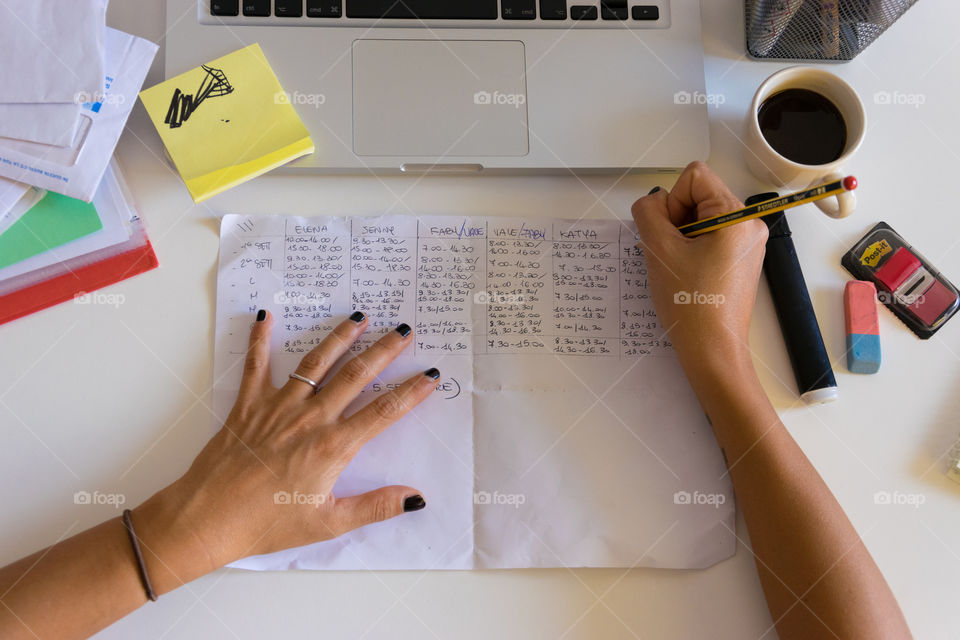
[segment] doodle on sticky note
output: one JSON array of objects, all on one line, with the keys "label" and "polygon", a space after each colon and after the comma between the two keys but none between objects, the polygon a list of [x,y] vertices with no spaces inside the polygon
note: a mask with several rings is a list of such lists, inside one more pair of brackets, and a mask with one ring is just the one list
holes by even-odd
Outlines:
[{"label": "doodle on sticky note", "polygon": [[204,65],[200,67],[207,73],[201,82],[200,86],[195,94],[185,94],[179,88],[175,88],[164,123],[169,125],[171,129],[181,127],[205,99],[212,97],[218,97],[231,94],[234,90],[223,70]]}]

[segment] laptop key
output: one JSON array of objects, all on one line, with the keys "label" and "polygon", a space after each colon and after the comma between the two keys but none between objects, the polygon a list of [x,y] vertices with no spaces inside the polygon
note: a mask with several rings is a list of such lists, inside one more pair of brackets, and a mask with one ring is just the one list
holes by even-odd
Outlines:
[{"label": "laptop key", "polygon": [[275,15],[278,17],[301,17],[303,12],[303,0],[275,0]]},{"label": "laptop key", "polygon": [[598,15],[597,6],[575,6],[570,7],[570,15],[573,20],[597,20]]},{"label": "laptop key", "polygon": [[632,9],[632,18],[635,20],[659,20],[659,6],[645,5],[647,6],[634,6]]},{"label": "laptop key", "polygon": [[495,20],[497,16],[497,0],[347,0],[346,11],[347,18],[357,18],[378,19],[382,18],[397,19],[484,19]]},{"label": "laptop key", "polygon": [[217,16],[235,16],[239,15],[239,0],[211,0],[211,14]]},{"label": "laptop key", "polygon": [[536,18],[536,0],[501,0],[501,15],[504,20],[531,20]]},{"label": "laptop key", "polygon": [[567,11],[566,0],[540,0],[539,5],[541,18],[545,20],[565,20],[567,17]]},{"label": "laptop key", "polygon": [[628,16],[628,4],[627,0],[601,0],[600,5],[601,10],[600,13],[603,20],[626,20]]},{"label": "laptop key", "polygon": [[270,16],[271,12],[271,4],[270,0],[243,0],[243,15],[246,16],[259,17]]},{"label": "laptop key", "polygon": [[319,18],[339,18],[342,14],[342,5],[341,0],[307,0],[306,7],[306,12],[308,17]]}]

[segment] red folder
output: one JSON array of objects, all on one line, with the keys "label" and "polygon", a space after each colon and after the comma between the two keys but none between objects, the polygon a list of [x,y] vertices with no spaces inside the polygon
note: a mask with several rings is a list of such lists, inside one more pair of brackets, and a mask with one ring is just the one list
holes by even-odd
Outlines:
[{"label": "red folder", "polygon": [[67,273],[4,295],[0,295],[0,325],[52,306],[156,268],[159,264],[150,242],[144,234],[145,244],[135,248],[87,265],[78,267]]}]

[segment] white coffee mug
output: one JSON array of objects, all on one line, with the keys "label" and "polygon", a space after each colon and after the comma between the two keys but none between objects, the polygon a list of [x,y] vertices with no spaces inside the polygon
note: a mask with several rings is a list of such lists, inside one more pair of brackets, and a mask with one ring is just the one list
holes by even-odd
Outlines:
[{"label": "white coffee mug", "polygon": [[[776,186],[794,190],[800,190],[823,182],[841,179],[844,175],[841,168],[861,145],[866,129],[866,114],[860,98],[851,86],[836,75],[819,68],[804,66],[793,66],[775,73],[763,82],[753,98],[745,123],[745,159],[752,172],[759,178]],[[846,129],[846,146],[841,156],[830,163],[815,165],[797,163],[781,155],[767,142],[761,131],[758,116],[761,105],[770,97],[788,89],[806,89],[819,94],[834,104],[842,115]],[[851,190],[834,197],[820,200],[815,203],[824,213],[835,218],[842,218],[851,214],[856,207],[856,198]]]}]

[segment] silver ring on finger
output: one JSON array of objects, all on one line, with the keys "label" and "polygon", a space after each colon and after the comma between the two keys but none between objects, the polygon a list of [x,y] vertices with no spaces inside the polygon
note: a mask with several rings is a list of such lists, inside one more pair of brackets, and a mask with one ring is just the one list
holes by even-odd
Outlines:
[{"label": "silver ring on finger", "polygon": [[312,387],[315,395],[321,388],[319,382],[310,379],[304,376],[302,376],[296,373],[293,373],[289,375],[290,380],[291,379],[306,383]]}]

